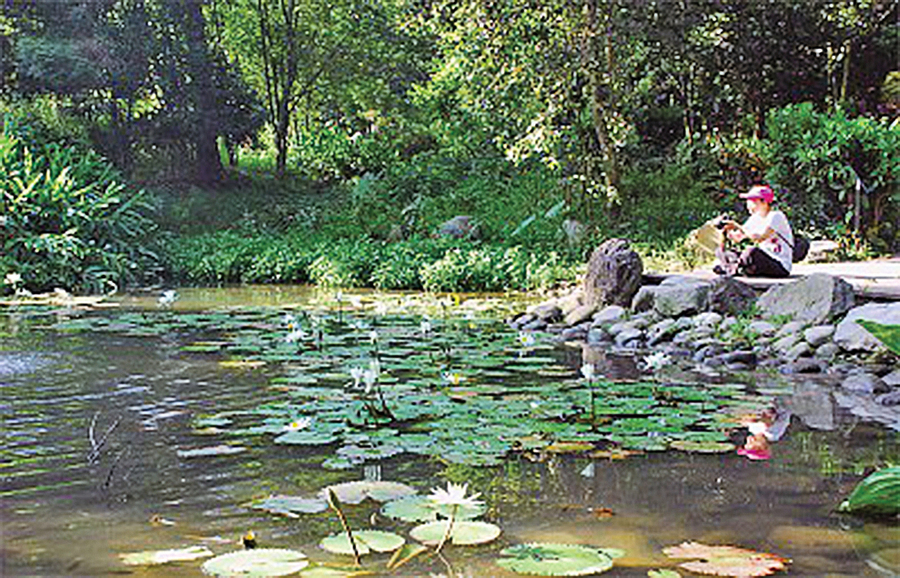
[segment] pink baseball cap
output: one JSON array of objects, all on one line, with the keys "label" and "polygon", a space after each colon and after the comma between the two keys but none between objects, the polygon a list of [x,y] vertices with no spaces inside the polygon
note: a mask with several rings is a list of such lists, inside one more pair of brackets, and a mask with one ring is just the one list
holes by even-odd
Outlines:
[{"label": "pink baseball cap", "polygon": [[743,199],[749,199],[762,200],[770,204],[774,201],[774,193],[770,186],[764,185],[758,185],[753,187],[748,192],[738,195]]}]

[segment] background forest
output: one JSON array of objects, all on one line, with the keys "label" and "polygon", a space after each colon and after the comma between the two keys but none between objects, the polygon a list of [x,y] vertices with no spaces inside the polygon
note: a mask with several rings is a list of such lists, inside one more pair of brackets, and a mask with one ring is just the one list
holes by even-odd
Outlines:
[{"label": "background forest", "polygon": [[[813,237],[839,240],[842,257],[858,258],[900,251],[900,0],[100,0],[59,2],[3,0],[0,18],[0,171],[3,289],[97,291],[158,283],[298,282],[397,289],[464,290],[530,289],[573,279],[588,250],[613,235],[629,237],[654,266],[693,266],[697,261],[685,241],[689,231],[723,210],[743,214],[736,195],[755,182],[770,182],[796,227]],[[442,223],[458,215],[470,215],[478,226],[460,239],[434,235]]]}]

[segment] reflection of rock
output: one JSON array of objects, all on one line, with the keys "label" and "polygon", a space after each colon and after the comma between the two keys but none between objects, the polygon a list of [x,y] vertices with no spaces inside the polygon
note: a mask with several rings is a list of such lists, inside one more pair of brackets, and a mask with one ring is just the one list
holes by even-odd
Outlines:
[{"label": "reflection of rock", "polygon": [[582,363],[594,365],[598,375],[613,379],[633,379],[640,375],[635,357],[628,355],[617,355],[609,352],[599,347],[593,347],[585,345],[582,349]]},{"label": "reflection of rock", "polygon": [[800,382],[795,385],[793,395],[784,400],[784,407],[799,418],[808,427],[812,429],[830,431],[835,429],[834,406],[831,395],[823,386],[810,382]]},{"label": "reflection of rock", "polygon": [[856,322],[860,319],[864,319],[887,325],[900,324],[900,301],[888,304],[879,304],[871,303],[852,309],[838,325],[834,335],[834,341],[844,349],[852,351],[873,351],[883,347],[879,341]]},{"label": "reflection of rock", "polygon": [[805,526],[779,526],[773,529],[769,535],[768,541],[775,544],[779,544],[783,549],[798,550],[826,550],[830,552],[852,552],[872,542],[872,538],[863,533],[828,528]]},{"label": "reflection of rock", "polygon": [[854,294],[853,287],[842,279],[825,274],[816,273],[787,284],[774,286],[768,290],[758,299],[757,304],[766,316],[787,315],[794,319],[814,324],[826,323],[848,311],[853,304]]},{"label": "reflection of rock", "polygon": [[864,419],[870,419],[881,423],[895,430],[900,431],[900,406],[885,406],[880,404],[870,395],[863,395],[839,390],[834,393],[834,399],[839,406],[846,408],[853,414]]}]

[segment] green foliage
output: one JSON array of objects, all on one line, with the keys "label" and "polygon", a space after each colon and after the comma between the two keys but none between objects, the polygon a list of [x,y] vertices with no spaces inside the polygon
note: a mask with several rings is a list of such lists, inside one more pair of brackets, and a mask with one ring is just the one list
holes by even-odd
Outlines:
[{"label": "green foliage", "polygon": [[900,513],[900,467],[896,466],[882,469],[872,473],[860,482],[854,489],[845,501],[840,504],[839,510],[848,512],[861,513],[871,513],[883,515],[895,515]]},{"label": "green foliage", "polygon": [[861,319],[856,322],[863,327],[883,344],[891,351],[900,357],[900,325],[887,325],[874,322],[870,320]]},{"label": "green foliage", "polygon": [[28,146],[17,136],[15,120],[6,115],[0,139],[0,170],[5,175],[0,184],[1,197],[0,212],[4,231],[2,273],[15,272],[21,276],[26,287],[32,290],[43,290],[61,287],[71,290],[98,292],[153,277],[158,272],[156,255],[150,250],[149,235],[156,229],[149,216],[153,207],[144,192],[131,190],[105,160],[92,152],[52,143],[36,147]]}]

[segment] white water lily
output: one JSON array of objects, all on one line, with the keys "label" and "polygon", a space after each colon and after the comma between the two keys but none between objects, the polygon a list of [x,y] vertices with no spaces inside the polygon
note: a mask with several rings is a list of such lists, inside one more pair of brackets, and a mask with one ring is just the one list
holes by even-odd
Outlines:
[{"label": "white water lily", "polygon": [[292,329],[296,326],[297,320],[295,316],[291,314],[287,313],[283,318],[283,323],[288,329]]},{"label": "white water lily", "polygon": [[597,375],[595,365],[591,364],[584,364],[581,368],[581,373],[585,379],[590,380],[588,381],[595,379]]},{"label": "white water lily", "polygon": [[165,290],[158,299],[158,305],[162,307],[169,307],[177,300],[178,296],[176,290]]},{"label": "white water lily", "polygon": [[376,330],[372,330],[369,334],[369,339],[372,344],[376,344],[379,338],[378,332]]},{"label": "white water lily", "polygon": [[355,367],[350,369],[350,374],[354,381],[354,388],[358,388],[363,377],[366,371],[363,368]]},{"label": "white water lily", "polygon": [[476,499],[482,494],[476,493],[470,496],[466,496],[468,484],[456,484],[448,482],[447,488],[433,488],[429,497],[430,500],[437,505],[478,508],[483,505],[483,502]]},{"label": "white water lily", "polygon": [[765,422],[757,421],[753,421],[746,424],[749,432],[754,436],[762,434],[762,435],[766,435],[769,429],[767,424]]},{"label": "white water lily", "polygon": [[454,385],[458,385],[462,382],[466,380],[466,378],[460,374],[455,372],[446,372],[442,374],[442,380],[450,384]]},{"label": "white water lily", "polygon": [[378,373],[372,369],[368,369],[363,371],[363,379],[365,383],[365,393],[370,394],[378,378]]},{"label": "white water lily", "polygon": [[428,335],[432,330],[432,325],[430,321],[425,319],[420,322],[420,330],[423,335]]},{"label": "white water lily", "polygon": [[286,335],[284,341],[288,343],[293,343],[305,338],[306,336],[305,332],[299,329],[295,329],[297,330],[292,331]]},{"label": "white water lily", "polygon": [[283,431],[296,431],[304,429],[308,427],[312,423],[312,418],[308,417],[303,417],[294,421],[283,427]]},{"label": "white water lily", "polygon": [[670,356],[663,352],[658,352],[645,356],[643,360],[648,368],[654,370],[658,370],[672,363],[672,360]]},{"label": "white water lily", "polygon": [[535,337],[530,333],[525,332],[521,330],[518,335],[518,339],[519,343],[525,347],[530,347],[534,345],[536,341]]}]

